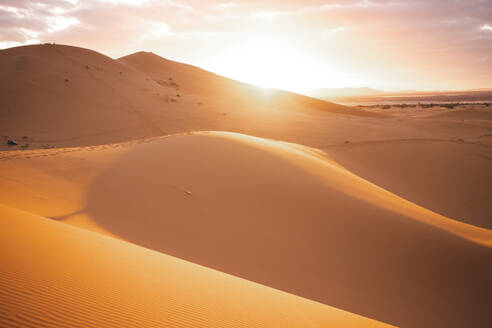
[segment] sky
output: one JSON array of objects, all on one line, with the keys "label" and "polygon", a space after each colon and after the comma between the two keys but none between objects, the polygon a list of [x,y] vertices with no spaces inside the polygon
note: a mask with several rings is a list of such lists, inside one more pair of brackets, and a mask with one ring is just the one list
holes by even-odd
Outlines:
[{"label": "sky", "polygon": [[163,0],[0,0],[0,48],[48,42],[75,45],[95,50],[114,58],[140,51],[151,51],[166,58],[198,66],[222,75],[267,87],[281,88],[300,92],[313,88],[369,87],[387,91],[410,90],[449,90],[483,88],[492,88],[492,0],[273,0],[267,1]]}]

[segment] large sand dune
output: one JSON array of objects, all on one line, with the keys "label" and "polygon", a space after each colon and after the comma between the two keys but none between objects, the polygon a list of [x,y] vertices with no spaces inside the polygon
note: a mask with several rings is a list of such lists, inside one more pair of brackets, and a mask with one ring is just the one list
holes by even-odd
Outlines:
[{"label": "large sand dune", "polygon": [[[0,129],[2,133],[16,139],[27,137],[24,141],[32,146],[60,145],[71,146],[99,144],[193,130],[226,129],[237,129],[249,125],[242,120],[273,120],[262,108],[271,108],[286,113],[293,111],[307,111],[315,109],[356,115],[361,112],[344,106],[281,91],[262,92],[260,88],[234,81],[187,65],[171,62],[150,54],[137,54],[126,59],[115,60],[94,51],[76,47],[56,45],[33,45],[0,50]],[[136,65],[137,59],[143,60],[153,70],[143,71],[125,63]],[[232,107],[240,119],[230,121],[222,114],[230,112]],[[166,71],[165,75],[160,65],[155,66],[153,60],[155,56]],[[198,85],[203,85],[202,92],[196,92]],[[161,78],[154,77],[153,71],[158,72]]]},{"label": "large sand dune", "polygon": [[35,142],[48,144],[54,141],[66,141],[75,144],[105,142],[162,133],[160,129],[154,122],[159,99],[156,94],[161,88],[143,74],[119,62],[96,52],[76,47],[48,45],[41,45],[13,48],[0,51],[0,87],[3,93],[0,102],[2,118],[1,127],[4,134],[17,138],[25,135],[31,143]]},{"label": "large sand dune", "polygon": [[18,151],[20,158],[6,162],[2,167],[11,173],[1,197],[10,204],[60,220],[119,237],[133,243],[369,317],[401,326],[433,327],[437,326],[458,327],[466,326],[485,327],[488,319],[487,299],[491,289],[492,261],[491,245],[492,232],[444,217],[402,199],[352,174],[320,152],[306,147],[227,133],[202,133],[150,140],[142,143],[79,149],[33,151],[30,157]]},{"label": "large sand dune", "polygon": [[[490,228],[490,207],[487,196],[492,175],[490,164],[492,150],[492,122],[489,109],[444,112],[428,116],[429,110],[414,113],[408,108],[403,115],[386,111],[384,115],[349,108],[285,92],[264,89],[237,82],[191,66],[167,60],[154,54],[141,52],[115,60],[93,51],[75,47],[51,45],[12,48],[0,51],[0,137],[9,136],[22,145],[29,144],[28,148],[60,147],[103,144],[169,134],[203,130],[230,131],[303,144],[332,152],[338,161],[366,179],[409,200],[453,219]],[[0,149],[7,149],[6,139],[0,139]]]},{"label": "large sand dune", "polygon": [[205,98],[214,98],[224,100],[234,101],[238,103],[245,103],[251,106],[276,106],[289,107],[294,106],[302,108],[313,108],[332,113],[342,113],[363,116],[379,116],[372,113],[352,109],[347,107],[289,92],[280,90],[266,90],[260,87],[255,86],[231,80],[222,76],[216,75],[202,69],[189,65],[171,61],[149,52],[139,52],[134,54],[120,58],[119,61],[129,65],[147,74],[156,81],[162,81],[168,85],[173,82],[177,85],[177,90],[182,90],[189,94],[198,95]]},{"label": "large sand dune", "polygon": [[253,283],[152,251],[64,224],[36,216],[0,205],[0,239],[2,243],[0,250],[0,327],[262,327],[389,327],[387,325]]}]

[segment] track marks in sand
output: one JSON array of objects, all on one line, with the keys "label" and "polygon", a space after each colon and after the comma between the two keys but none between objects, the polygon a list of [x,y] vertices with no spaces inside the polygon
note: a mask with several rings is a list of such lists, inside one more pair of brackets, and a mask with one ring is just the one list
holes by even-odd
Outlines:
[{"label": "track marks in sand", "polygon": [[0,151],[0,161],[5,160],[27,159],[34,158],[38,158],[76,152],[89,151],[101,151],[108,150],[131,147],[139,144],[146,143],[159,139],[161,139],[176,136],[190,135],[200,133],[208,133],[206,132],[191,132],[186,132],[166,135],[146,138],[132,140],[123,142],[106,144],[75,147],[55,148],[56,147],[49,148],[43,148],[28,150],[12,150]]},{"label": "track marks in sand", "polygon": [[62,154],[77,152],[88,151],[100,151],[130,147],[139,144],[149,142],[157,138],[162,138],[160,137],[155,137],[151,138],[139,139],[131,141],[119,143],[98,145],[90,146],[76,147],[62,148],[52,148],[29,150],[1,151],[0,152],[0,160],[12,160],[23,159],[38,158],[52,156],[56,156]]}]

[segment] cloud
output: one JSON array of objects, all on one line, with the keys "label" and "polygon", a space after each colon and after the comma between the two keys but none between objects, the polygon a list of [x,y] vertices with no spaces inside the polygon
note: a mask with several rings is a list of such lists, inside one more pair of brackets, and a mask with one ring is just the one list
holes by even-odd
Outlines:
[{"label": "cloud", "polygon": [[281,15],[281,13],[279,12],[265,12],[261,11],[253,14],[254,17],[262,18],[271,20],[275,17]]},{"label": "cloud", "polygon": [[[46,31],[49,33],[66,29],[73,25],[80,24],[80,22],[77,18],[71,17],[57,16],[53,16],[55,17],[51,17],[47,18],[47,23],[49,27]],[[39,35],[39,32],[34,32],[38,35]]]},{"label": "cloud", "polygon": [[117,5],[123,4],[130,5],[141,6],[149,3],[151,1],[149,0],[98,0],[99,2],[104,3],[109,3]]},{"label": "cloud", "polygon": [[329,36],[333,36],[338,34],[346,30],[346,28],[344,27],[336,27],[334,28],[330,28],[326,30],[325,29],[325,34]]},{"label": "cloud", "polygon": [[226,10],[238,7],[238,4],[234,2],[228,2],[224,3],[220,3],[215,5],[212,5],[210,8],[213,10]]},{"label": "cloud", "polygon": [[492,26],[487,24],[486,24],[482,26],[481,26],[480,30],[485,31],[492,31]]},{"label": "cloud", "polygon": [[144,39],[147,38],[159,38],[163,36],[170,34],[169,27],[166,23],[162,22],[152,22],[147,29],[147,33],[142,36]]}]

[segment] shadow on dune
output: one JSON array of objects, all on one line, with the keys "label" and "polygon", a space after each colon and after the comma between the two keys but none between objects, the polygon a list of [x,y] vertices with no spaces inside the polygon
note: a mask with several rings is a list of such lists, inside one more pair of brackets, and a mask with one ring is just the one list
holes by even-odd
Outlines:
[{"label": "shadow on dune", "polygon": [[492,253],[489,248],[468,241],[437,228],[411,219],[405,215],[362,201],[339,190],[338,186],[322,181],[286,159],[280,154],[230,139],[211,135],[197,135],[166,138],[134,147],[95,180],[88,194],[86,211],[98,224],[127,241],[196,263],[378,320],[406,327],[486,327],[489,316],[489,299],[492,286]]}]

